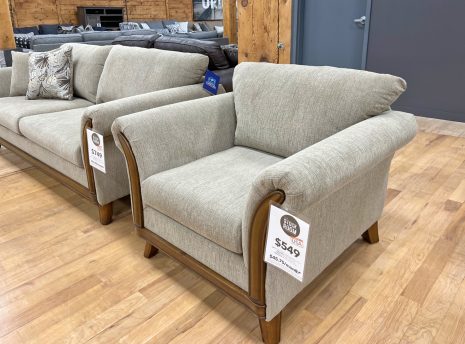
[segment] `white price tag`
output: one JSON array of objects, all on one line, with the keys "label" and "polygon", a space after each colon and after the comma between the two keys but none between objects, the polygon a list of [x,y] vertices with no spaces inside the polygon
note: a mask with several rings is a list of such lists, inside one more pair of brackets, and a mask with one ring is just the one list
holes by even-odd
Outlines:
[{"label": "white price tag", "polygon": [[265,254],[265,262],[275,266],[302,282],[304,273],[306,252],[310,228],[309,224],[278,207],[271,205],[270,207],[268,231]]},{"label": "white price tag", "polygon": [[104,173],[106,173],[105,161],[104,146],[104,138],[102,135],[95,132],[90,129],[87,129],[88,154],[89,156],[90,165]]}]

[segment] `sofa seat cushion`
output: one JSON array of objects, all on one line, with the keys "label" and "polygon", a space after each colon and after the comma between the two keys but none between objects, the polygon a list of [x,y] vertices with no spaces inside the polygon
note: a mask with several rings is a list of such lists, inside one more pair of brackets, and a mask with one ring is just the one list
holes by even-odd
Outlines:
[{"label": "sofa seat cushion", "polygon": [[55,154],[73,164],[79,167],[83,167],[81,144],[81,119],[83,114],[87,108],[79,108],[65,111],[26,117],[20,120],[20,130],[23,135],[31,141]]},{"label": "sofa seat cushion", "polygon": [[241,228],[248,194],[255,178],[263,169],[281,160],[281,158],[244,147],[235,147],[225,151],[203,158],[183,166],[151,176],[142,183],[142,189],[144,205],[153,208],[204,237],[224,248],[235,253],[242,254]]},{"label": "sofa seat cushion", "polygon": [[1,125],[18,134],[21,134],[19,127],[20,119],[30,116],[62,111],[79,108],[89,107],[95,104],[80,98],[74,98],[72,101],[66,100],[46,99],[28,100],[23,96],[18,96],[16,97],[10,97],[0,98],[0,125]]}]

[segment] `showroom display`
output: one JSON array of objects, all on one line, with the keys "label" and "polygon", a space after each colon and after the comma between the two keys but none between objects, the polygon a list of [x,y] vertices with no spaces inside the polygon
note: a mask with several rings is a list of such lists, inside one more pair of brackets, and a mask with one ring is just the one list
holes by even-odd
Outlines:
[{"label": "showroom display", "polygon": [[[229,295],[244,304],[259,317],[263,340],[267,343],[278,343],[280,335],[281,310],[320,273],[362,234],[370,242],[377,242],[377,222],[383,209],[390,163],[395,151],[409,142],[416,134],[416,123],[413,115],[389,110],[390,106],[405,89],[405,81],[397,77],[366,72],[325,67],[312,67],[258,63],[243,63],[236,67],[233,93],[175,104],[118,118],[111,127],[115,140],[126,157],[131,185],[133,220],[140,236],[146,240],[145,257],[153,256],[159,249],[195,270]],[[282,204],[283,208],[310,221],[312,228],[302,283],[263,261],[269,205],[271,201]]]},{"label": "showroom display", "polygon": [[[0,144],[36,165],[98,206],[101,224],[108,224],[112,218],[112,202],[129,194],[129,187],[124,159],[112,140],[110,127],[116,117],[180,101],[209,96],[200,83],[208,64],[208,57],[201,55],[132,47],[112,46],[102,47],[78,44],[72,44],[74,75],[74,100],[43,99],[26,100],[25,93],[21,96],[10,96],[10,86],[12,78],[12,68],[0,68]],[[105,136],[105,153],[108,172],[105,174],[90,167],[87,146],[87,129],[91,129]]]}]

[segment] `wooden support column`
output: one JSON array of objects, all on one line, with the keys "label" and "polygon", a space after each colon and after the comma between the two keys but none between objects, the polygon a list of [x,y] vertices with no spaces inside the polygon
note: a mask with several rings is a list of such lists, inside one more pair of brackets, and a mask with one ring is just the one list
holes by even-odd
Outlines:
[{"label": "wooden support column", "polygon": [[10,13],[10,9],[8,0],[0,0],[0,50],[10,49],[14,49],[16,47],[13,32],[12,22]]},{"label": "wooden support column", "polygon": [[230,44],[237,43],[237,15],[236,0],[223,0],[223,17],[224,33],[224,37],[228,37]]},{"label": "wooden support column", "polygon": [[291,53],[292,6],[292,0],[278,0],[274,1],[264,0],[238,0],[239,26],[238,38],[239,52],[239,62],[249,61],[279,63],[290,63]]}]

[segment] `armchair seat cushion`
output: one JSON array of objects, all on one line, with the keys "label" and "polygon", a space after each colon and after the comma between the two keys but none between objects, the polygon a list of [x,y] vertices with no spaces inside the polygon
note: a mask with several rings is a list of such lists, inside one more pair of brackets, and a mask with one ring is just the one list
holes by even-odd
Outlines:
[{"label": "armchair seat cushion", "polygon": [[142,192],[144,205],[153,208],[229,251],[240,254],[242,253],[242,221],[244,214],[248,195],[255,178],[263,169],[282,160],[281,158],[251,149],[243,147],[234,147],[225,151],[211,155],[188,164],[151,176],[142,183]]},{"label": "armchair seat cushion", "polygon": [[0,124],[17,134],[21,134],[19,126],[20,120],[25,117],[68,110],[87,107],[94,104],[84,99],[76,98],[72,100],[41,99],[35,100],[28,100],[23,96],[18,96],[16,97],[10,97],[0,98]]},{"label": "armchair seat cushion", "polygon": [[38,145],[57,155],[67,161],[79,167],[83,168],[83,163],[81,145],[81,117],[87,108],[80,108],[65,111],[26,117],[21,120],[19,125],[21,133],[27,138]]}]

